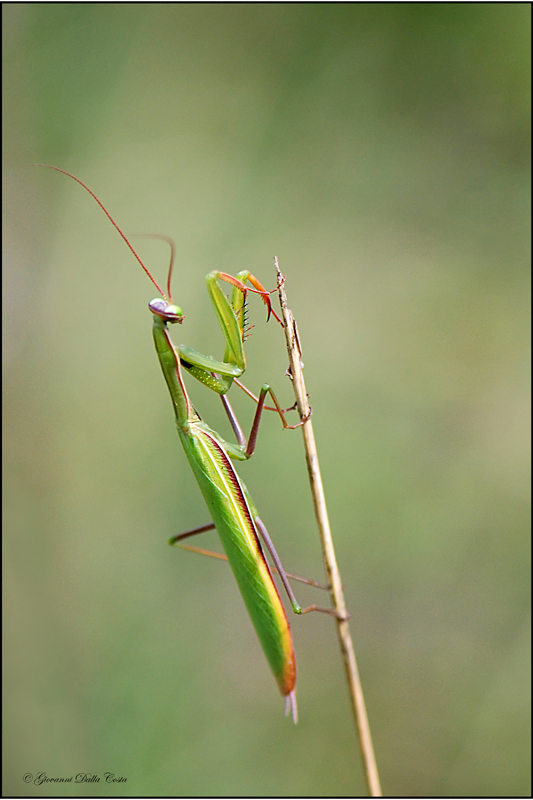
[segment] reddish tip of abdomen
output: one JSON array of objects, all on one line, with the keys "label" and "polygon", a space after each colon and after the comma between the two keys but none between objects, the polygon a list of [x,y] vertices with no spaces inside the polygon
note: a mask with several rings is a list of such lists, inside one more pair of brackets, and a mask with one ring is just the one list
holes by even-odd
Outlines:
[{"label": "reddish tip of abdomen", "polygon": [[283,696],[288,696],[294,689],[297,675],[295,659],[290,628],[288,626],[286,633],[285,651],[286,655],[284,668],[282,674],[278,680],[278,685]]}]

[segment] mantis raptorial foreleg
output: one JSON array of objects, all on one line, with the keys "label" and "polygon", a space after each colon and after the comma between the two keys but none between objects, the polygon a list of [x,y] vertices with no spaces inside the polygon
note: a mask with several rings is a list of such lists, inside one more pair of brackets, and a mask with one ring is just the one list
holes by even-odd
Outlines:
[{"label": "mantis raptorial foreleg", "polygon": [[[235,277],[221,271],[213,271],[206,276],[207,287],[226,342],[225,351],[222,362],[181,344],[177,348],[181,364],[190,374],[209,388],[221,395],[227,392],[235,379],[240,377],[246,369],[246,360],[244,352],[244,341],[246,329],[246,295],[248,290],[260,294],[268,309],[268,316],[272,315],[283,325],[271,307],[269,294],[259,281],[248,271],[241,271]],[[233,285],[231,303],[220,288],[219,281],[223,281]],[[247,282],[253,286],[246,286]]]}]

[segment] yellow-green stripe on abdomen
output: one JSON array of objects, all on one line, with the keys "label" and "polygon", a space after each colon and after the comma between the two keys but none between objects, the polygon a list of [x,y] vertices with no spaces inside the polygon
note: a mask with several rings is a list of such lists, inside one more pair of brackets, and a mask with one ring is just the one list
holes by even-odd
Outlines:
[{"label": "yellow-green stripe on abdomen", "polygon": [[214,522],[249,614],[265,654],[282,693],[285,697],[293,690],[296,680],[296,668],[290,628],[283,605],[260,548],[251,512],[238,477],[227,455],[215,438],[203,429],[192,424],[189,435],[181,437],[188,458]]}]

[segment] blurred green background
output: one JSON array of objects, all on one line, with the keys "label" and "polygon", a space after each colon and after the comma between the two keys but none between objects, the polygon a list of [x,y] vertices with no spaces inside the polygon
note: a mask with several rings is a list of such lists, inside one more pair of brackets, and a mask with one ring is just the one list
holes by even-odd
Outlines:
[{"label": "blurred green background", "polygon": [[[271,256],[278,255],[300,330],[323,476],[385,795],[529,795],[529,198],[529,4],[17,4],[4,5],[4,306],[5,738],[4,795],[354,795],[366,793],[334,626],[328,618],[294,619],[293,628],[298,661],[300,722],[296,728],[282,716],[282,701],[226,566],[167,546],[169,536],[208,519],[176,435],[170,403],[153,348],[147,303],[156,293],[94,201],[72,180],[30,165],[40,160],[73,171],[97,192],[126,233],[159,232],[176,238],[178,256],[174,293],[188,318],[173,338],[219,358],[224,344],[203,283],[208,271],[250,269],[269,287],[276,285]],[[254,459],[239,468],[288,568],[320,579],[323,571],[299,431],[287,432],[273,418],[265,420]],[[268,381],[287,405],[292,403],[283,335],[253,297],[246,383],[253,389]],[[229,436],[219,400],[197,383],[191,394],[205,420]],[[83,772],[100,775],[99,785],[24,784],[23,774],[43,771],[56,778]],[[138,249],[162,281],[169,253],[161,241],[138,241]],[[246,428],[254,412],[246,398],[234,397]],[[127,778],[127,783],[105,784],[104,771]],[[300,589],[303,602],[321,602],[315,591]],[[216,546],[216,537],[206,533],[203,546]]]}]

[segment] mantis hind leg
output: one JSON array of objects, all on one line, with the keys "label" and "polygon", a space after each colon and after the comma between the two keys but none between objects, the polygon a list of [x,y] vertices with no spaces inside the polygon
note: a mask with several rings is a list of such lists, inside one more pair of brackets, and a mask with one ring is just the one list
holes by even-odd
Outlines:
[{"label": "mantis hind leg", "polygon": [[[294,612],[299,615],[315,611],[325,613],[338,619],[346,620],[346,617],[341,617],[335,609],[320,606],[313,604],[304,608],[300,606],[288,581],[289,574],[284,569],[280,559],[266,527],[259,516],[255,516],[254,521],[259,532],[275,564],[276,571],[279,575],[285,589]],[[325,586],[321,585],[319,586],[329,592],[329,588]],[[311,585],[318,585],[315,581]],[[307,579],[305,582],[310,583]]]},{"label": "mantis hind leg", "polygon": [[[347,619],[340,617],[334,609],[319,606],[315,604],[302,608],[296,598],[289,583],[289,579],[313,586],[329,593],[329,587],[315,580],[302,577],[286,571],[283,566],[273,543],[263,522],[259,517],[255,516],[254,521],[264,543],[274,562],[274,566],[268,568],[280,576],[294,612],[299,615],[315,611],[321,612],[340,619]],[[227,561],[227,555],[197,547],[179,544],[183,540],[203,532],[216,529],[213,522],[186,531],[171,538],[169,544],[178,546],[184,549],[221,560]]]},{"label": "mantis hind leg", "polygon": [[190,529],[177,535],[173,537],[169,540],[169,544],[174,545],[181,540],[195,535],[206,531],[215,529],[215,525],[212,522],[196,528]]}]

